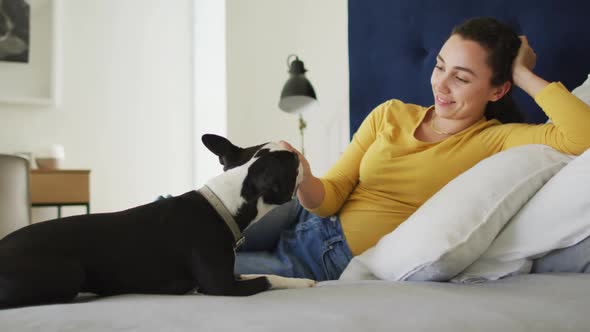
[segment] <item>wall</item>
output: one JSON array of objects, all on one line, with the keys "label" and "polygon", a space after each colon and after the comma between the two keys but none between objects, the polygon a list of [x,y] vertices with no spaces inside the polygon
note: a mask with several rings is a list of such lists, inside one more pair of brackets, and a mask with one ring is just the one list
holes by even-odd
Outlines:
[{"label": "wall", "polygon": [[[162,193],[180,193],[191,188],[193,183],[192,64],[192,0],[174,0],[172,6],[168,1],[154,0],[62,0],[61,63],[62,98],[60,106],[49,108],[0,104],[0,152],[37,151],[53,143],[63,143],[66,153],[65,168],[91,168],[91,203],[93,212],[114,211],[150,201]],[[35,211],[34,217],[38,220],[54,216],[53,212]]]},{"label": "wall", "polygon": [[221,167],[217,157],[205,148],[201,141],[201,136],[206,133],[215,133],[222,136],[227,137],[227,88],[226,65],[226,8],[225,1],[213,0],[194,0],[194,115],[194,171],[195,187],[200,187],[212,177],[221,172]]},{"label": "wall", "polygon": [[[297,116],[280,112],[277,106],[281,88],[287,78],[287,56],[295,52],[304,62],[319,99],[318,108],[304,115],[308,125],[305,134],[307,156],[316,175],[322,175],[336,159],[348,142],[347,1],[335,0],[314,1],[262,0],[172,0],[61,0],[61,105],[51,108],[0,104],[0,152],[39,151],[54,143],[64,144],[66,151],[65,168],[91,168],[91,203],[93,212],[114,211],[150,201],[162,193],[177,194],[198,186],[221,170],[214,157],[201,147],[200,134],[207,132],[223,134],[241,145],[257,144],[264,141],[285,139],[300,147]],[[34,219],[39,220],[53,217],[55,212],[35,208]],[[69,213],[82,213],[81,209],[71,208]]]},{"label": "wall", "polygon": [[246,145],[281,139],[289,141],[296,147],[301,147],[297,116],[279,111],[278,102],[282,87],[288,77],[286,60],[289,54],[297,54],[309,71],[306,75],[314,86],[319,102],[318,107],[303,114],[308,126],[305,132],[305,150],[315,175],[321,175],[333,164],[348,143],[348,64],[347,41],[347,2],[340,0],[302,0],[298,1],[280,0],[227,0],[227,54],[228,134],[231,139]]}]

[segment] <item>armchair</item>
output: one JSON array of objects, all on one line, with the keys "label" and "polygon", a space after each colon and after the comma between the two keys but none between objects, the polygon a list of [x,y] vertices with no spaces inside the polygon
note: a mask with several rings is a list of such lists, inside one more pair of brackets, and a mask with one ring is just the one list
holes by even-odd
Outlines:
[{"label": "armchair", "polygon": [[29,185],[29,165],[27,160],[21,157],[13,155],[0,154],[0,238],[19,228],[30,224],[31,216]]}]

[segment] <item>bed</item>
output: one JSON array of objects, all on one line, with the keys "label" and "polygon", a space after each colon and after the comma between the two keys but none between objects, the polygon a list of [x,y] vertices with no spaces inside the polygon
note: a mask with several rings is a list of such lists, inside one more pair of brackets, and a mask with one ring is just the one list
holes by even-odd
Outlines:
[{"label": "bed", "polygon": [[350,283],[339,281],[324,282],[317,288],[298,290],[271,291],[247,298],[213,297],[199,295],[183,296],[126,295],[101,299],[83,298],[76,304],[24,308],[0,312],[0,327],[2,331],[240,331],[420,331],[434,330],[443,332],[452,331],[587,331],[590,324],[587,309],[590,302],[590,277],[586,275],[526,275],[491,283],[472,285],[459,285],[447,283],[434,283],[367,281]]},{"label": "bed", "polygon": [[[524,274],[481,283],[458,283],[423,281],[344,280],[321,282],[316,288],[271,291],[244,298],[197,295],[176,296],[132,295],[98,298],[88,294],[80,294],[75,303],[22,308],[0,311],[0,331],[309,331],[569,331],[588,331],[590,327],[590,274],[554,273],[550,274]],[[428,82],[436,54],[454,24],[472,16],[493,16],[511,23],[527,36],[538,54],[537,72],[549,80],[563,82],[570,90],[582,84],[590,72],[590,32],[586,18],[590,5],[587,1],[559,1],[542,0],[526,1],[498,0],[483,2],[459,0],[447,1],[419,0],[349,0],[350,124],[352,133],[372,108],[387,99],[396,98],[419,104],[430,104],[432,99]],[[527,121],[535,123],[545,122],[544,114],[520,91],[516,95],[517,101],[527,113]]]}]

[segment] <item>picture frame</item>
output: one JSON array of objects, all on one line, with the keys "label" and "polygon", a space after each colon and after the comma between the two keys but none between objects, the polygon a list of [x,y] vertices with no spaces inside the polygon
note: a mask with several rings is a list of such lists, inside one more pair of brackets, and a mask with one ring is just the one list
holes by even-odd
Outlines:
[{"label": "picture frame", "polygon": [[60,99],[60,61],[61,57],[60,26],[61,0],[28,0],[30,17],[30,30],[28,62],[24,63],[5,61],[0,61],[0,104],[9,104],[43,106],[58,106]]}]

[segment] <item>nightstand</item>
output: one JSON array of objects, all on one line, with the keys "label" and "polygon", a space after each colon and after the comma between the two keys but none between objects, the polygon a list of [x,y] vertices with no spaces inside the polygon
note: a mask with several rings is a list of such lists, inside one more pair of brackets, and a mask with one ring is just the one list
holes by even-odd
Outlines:
[{"label": "nightstand", "polygon": [[75,206],[77,205],[86,207],[86,213],[90,213],[90,170],[60,170],[31,170],[30,177],[30,184],[31,202],[33,207],[50,206],[55,206],[58,210],[58,218],[61,218],[61,206]]}]

